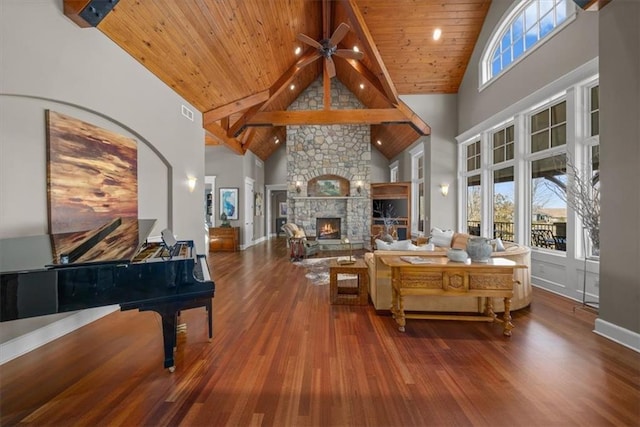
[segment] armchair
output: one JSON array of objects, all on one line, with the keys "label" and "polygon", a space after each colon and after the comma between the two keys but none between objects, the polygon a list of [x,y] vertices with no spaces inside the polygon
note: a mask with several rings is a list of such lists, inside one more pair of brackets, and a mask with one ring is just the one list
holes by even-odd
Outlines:
[{"label": "armchair", "polygon": [[293,223],[286,223],[280,228],[285,232],[290,250],[290,257],[295,261],[317,254],[319,247],[319,243],[316,241],[312,241],[308,240],[304,230]]}]

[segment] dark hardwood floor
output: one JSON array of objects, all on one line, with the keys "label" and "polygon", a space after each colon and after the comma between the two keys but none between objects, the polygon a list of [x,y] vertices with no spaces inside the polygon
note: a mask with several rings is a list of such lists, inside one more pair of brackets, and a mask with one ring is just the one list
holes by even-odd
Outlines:
[{"label": "dark hardwood floor", "polygon": [[186,334],[180,334],[174,374],[162,368],[163,357],[160,318],[153,312],[116,312],[21,357],[0,366],[0,425],[5,426],[28,422],[35,425],[184,426],[374,426],[636,426],[640,424],[640,354],[592,333],[595,315],[564,298],[536,289],[531,307],[513,313],[515,327],[512,338],[503,337],[500,326],[479,322],[408,320],[406,333],[399,332],[391,316],[378,316],[371,306],[330,306],[328,286],[312,285],[305,277],[305,270],[289,261],[282,237],[239,253],[210,253],[209,264],[217,288],[214,300],[214,339],[208,343],[205,309],[187,310],[181,316],[188,326]]}]

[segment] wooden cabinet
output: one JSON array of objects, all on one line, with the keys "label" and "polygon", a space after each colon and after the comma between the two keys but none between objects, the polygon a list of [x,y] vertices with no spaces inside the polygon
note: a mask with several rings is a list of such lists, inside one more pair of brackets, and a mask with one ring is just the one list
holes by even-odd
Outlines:
[{"label": "wooden cabinet", "polygon": [[381,233],[385,228],[385,221],[391,222],[393,232],[398,240],[406,240],[411,238],[411,182],[395,182],[393,183],[379,183],[371,184],[372,208],[371,235],[375,236]]},{"label": "wooden cabinet", "polygon": [[209,250],[212,252],[228,251],[233,252],[237,251],[239,246],[239,227],[211,227],[209,230]]}]

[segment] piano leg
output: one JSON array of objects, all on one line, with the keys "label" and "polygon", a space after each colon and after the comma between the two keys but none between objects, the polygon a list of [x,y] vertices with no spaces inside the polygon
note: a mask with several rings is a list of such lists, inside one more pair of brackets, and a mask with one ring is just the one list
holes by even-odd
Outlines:
[{"label": "piano leg", "polygon": [[174,352],[177,341],[177,320],[178,312],[168,313],[162,313],[159,311],[153,310],[160,314],[162,318],[164,353],[164,368],[168,368],[170,372],[175,372]]}]

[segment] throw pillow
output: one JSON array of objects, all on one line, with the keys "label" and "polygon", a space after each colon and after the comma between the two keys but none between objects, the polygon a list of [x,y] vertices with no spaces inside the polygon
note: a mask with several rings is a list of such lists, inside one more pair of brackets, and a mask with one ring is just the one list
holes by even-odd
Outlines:
[{"label": "throw pillow", "polygon": [[375,240],[376,248],[379,250],[399,251],[402,250],[411,250],[411,246],[412,244],[410,240],[396,241],[392,243],[388,243],[378,239]]},{"label": "throw pillow", "polygon": [[451,242],[454,234],[453,230],[442,230],[436,227],[431,229],[431,234],[430,243],[432,243],[436,246],[443,247],[451,247]]},{"label": "throw pillow", "polygon": [[412,247],[411,249],[415,251],[433,251],[435,250],[435,246],[431,243],[423,245],[413,245],[412,243]]}]

